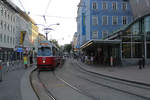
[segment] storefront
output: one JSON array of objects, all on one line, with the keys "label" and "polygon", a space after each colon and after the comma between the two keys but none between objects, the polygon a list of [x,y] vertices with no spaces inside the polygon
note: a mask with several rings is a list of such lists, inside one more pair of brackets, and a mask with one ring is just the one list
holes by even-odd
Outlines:
[{"label": "storefront", "polygon": [[121,45],[121,41],[119,40],[93,40],[89,41],[83,45],[81,47],[82,52],[84,52],[84,56],[88,56],[88,57],[92,56],[94,57],[94,61],[96,64],[109,65],[110,65],[110,57],[113,57],[114,65],[118,65],[122,63],[121,62],[122,55],[120,51]]},{"label": "storefront", "polygon": [[15,51],[11,48],[0,48],[0,60],[4,61],[2,62],[11,61],[18,60],[22,59],[22,53]]}]

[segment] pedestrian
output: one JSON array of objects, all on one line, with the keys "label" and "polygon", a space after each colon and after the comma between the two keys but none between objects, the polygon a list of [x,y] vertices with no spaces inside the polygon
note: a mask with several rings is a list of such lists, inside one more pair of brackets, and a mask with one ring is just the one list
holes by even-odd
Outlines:
[{"label": "pedestrian", "polygon": [[32,66],[33,62],[33,57],[31,53],[30,58],[30,66]]},{"label": "pedestrian", "polygon": [[138,62],[139,68],[140,69],[142,69],[142,60],[140,58]]},{"label": "pedestrian", "polygon": [[85,63],[88,63],[88,56],[87,55],[83,58],[85,58]]},{"label": "pedestrian", "polygon": [[92,55],[90,59],[91,63],[92,65],[93,63],[93,61],[94,59]]},{"label": "pedestrian", "polygon": [[24,54],[23,61],[24,59],[24,66],[26,70],[27,67],[27,54]]},{"label": "pedestrian", "polygon": [[111,55],[110,60],[110,65],[112,68],[113,64],[113,57]]},{"label": "pedestrian", "polygon": [[145,65],[145,58],[146,57],[142,56],[142,66],[144,69]]}]

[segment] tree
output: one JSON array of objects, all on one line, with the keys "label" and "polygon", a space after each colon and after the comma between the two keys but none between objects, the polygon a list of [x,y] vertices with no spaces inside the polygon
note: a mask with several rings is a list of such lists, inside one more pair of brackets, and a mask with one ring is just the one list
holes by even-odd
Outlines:
[{"label": "tree", "polygon": [[64,47],[64,52],[66,52],[70,53],[70,52],[72,49],[72,45],[70,44],[65,44]]},{"label": "tree", "polygon": [[49,41],[54,44],[59,48],[60,48],[60,47],[57,40],[53,39]]}]

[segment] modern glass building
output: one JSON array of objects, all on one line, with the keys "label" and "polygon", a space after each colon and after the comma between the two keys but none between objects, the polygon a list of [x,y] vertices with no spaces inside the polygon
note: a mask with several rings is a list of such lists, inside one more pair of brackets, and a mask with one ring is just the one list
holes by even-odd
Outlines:
[{"label": "modern glass building", "polygon": [[122,63],[131,63],[136,64],[139,59],[140,58],[145,57],[145,58],[148,64],[150,61],[149,62],[150,58],[150,14],[146,14],[148,15],[145,15],[136,19],[135,21],[125,27],[124,27],[121,29],[117,31],[107,38],[107,39],[114,40],[121,40],[121,46],[120,51],[121,55]]}]

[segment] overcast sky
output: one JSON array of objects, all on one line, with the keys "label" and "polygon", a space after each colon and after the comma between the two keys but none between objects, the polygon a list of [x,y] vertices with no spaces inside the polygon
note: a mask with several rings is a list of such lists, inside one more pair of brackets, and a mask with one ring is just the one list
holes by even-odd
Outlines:
[{"label": "overcast sky", "polygon": [[[80,0],[10,0],[12,1],[17,5],[23,10],[25,9],[26,12],[30,12],[30,16],[34,19],[37,24],[41,24],[46,25],[46,24],[42,15],[47,15],[46,18],[47,25],[56,24],[56,23],[60,23],[60,25],[59,26],[55,25],[52,25],[51,28],[53,29],[55,29],[51,31],[48,36],[49,40],[50,38],[58,40],[59,44],[63,45],[64,44],[70,43],[72,41],[73,35],[77,30],[76,20],[77,14],[77,6]],[[45,33],[42,30],[43,27],[42,26],[38,26],[40,27],[40,31],[43,35]],[[22,6],[21,4],[22,2]],[[48,5],[49,3],[49,7]]]}]

